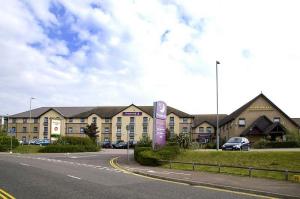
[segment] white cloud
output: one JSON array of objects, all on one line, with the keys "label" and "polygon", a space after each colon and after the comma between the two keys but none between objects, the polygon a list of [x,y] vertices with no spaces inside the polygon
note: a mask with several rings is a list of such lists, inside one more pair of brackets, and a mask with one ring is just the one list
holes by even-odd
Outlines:
[{"label": "white cloud", "polygon": [[[299,118],[300,110],[298,103],[300,97],[297,91],[300,59],[300,28],[297,24],[300,17],[297,8],[297,1],[285,1],[281,0],[271,1],[240,1],[236,0],[224,1],[217,0],[207,1],[192,0],[184,1],[101,1],[93,3],[93,1],[57,1],[45,1],[41,2],[29,1],[25,4],[19,1],[10,1],[0,8],[0,75],[1,85],[0,102],[7,105],[0,109],[0,113],[14,113],[28,109],[28,98],[33,95],[38,98],[35,102],[36,106],[67,105],[106,105],[129,104],[133,102],[137,104],[152,104],[153,100],[165,100],[168,104],[190,113],[215,113],[215,62],[217,58],[220,62],[220,111],[228,114],[257,95],[262,91],[289,115]],[[69,48],[76,42],[48,36],[44,28],[60,28],[69,23],[70,33],[76,33],[83,44],[76,50]],[[64,20],[58,19],[48,7],[62,4],[66,11]],[[42,43],[41,48],[33,48],[27,44]],[[161,37],[167,32],[162,43]],[[40,27],[42,21],[45,27]]]}]

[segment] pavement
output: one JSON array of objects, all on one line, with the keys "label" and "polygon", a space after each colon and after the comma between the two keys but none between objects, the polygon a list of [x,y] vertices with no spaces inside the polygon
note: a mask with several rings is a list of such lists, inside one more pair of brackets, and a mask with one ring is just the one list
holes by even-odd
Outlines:
[{"label": "pavement", "polygon": [[[95,153],[47,154],[10,154],[0,153],[0,189],[1,193],[8,193],[15,198],[29,199],[30,198],[41,198],[45,199],[50,198],[62,199],[71,198],[99,198],[122,199],[126,198],[137,199],[154,199],[171,198],[176,199],[187,198],[191,199],[195,198],[216,199],[222,198],[227,199],[233,199],[240,198],[244,199],[257,198],[269,198],[259,195],[213,188],[202,186],[195,186],[182,183],[150,178],[151,177],[142,176],[116,168],[111,165],[113,159],[118,156],[122,159],[127,159],[126,150],[105,150]],[[132,151],[130,151],[130,157],[132,158]]]},{"label": "pavement", "polygon": [[116,168],[122,169],[129,172],[140,175],[165,180],[188,184],[194,186],[202,186],[226,190],[255,194],[273,197],[282,198],[300,198],[300,183],[295,183],[288,181],[283,181],[275,180],[250,177],[229,175],[223,174],[205,172],[193,171],[184,171],[180,170],[168,169],[157,167],[152,167],[142,166],[135,162],[132,156],[129,162],[124,156],[119,156],[121,157],[115,159]]}]

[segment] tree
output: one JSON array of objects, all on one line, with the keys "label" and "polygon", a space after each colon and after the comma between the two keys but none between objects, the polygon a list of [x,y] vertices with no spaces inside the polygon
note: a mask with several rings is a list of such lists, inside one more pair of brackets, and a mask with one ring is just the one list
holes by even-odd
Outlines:
[{"label": "tree", "polygon": [[184,133],[180,133],[178,137],[177,135],[177,141],[180,147],[184,148],[185,149],[189,148],[190,144],[190,136],[188,134]]},{"label": "tree", "polygon": [[99,131],[97,131],[98,128],[95,123],[91,123],[93,124],[88,125],[84,128],[84,132],[88,137],[94,141],[96,141],[96,139],[98,135],[97,135]]}]

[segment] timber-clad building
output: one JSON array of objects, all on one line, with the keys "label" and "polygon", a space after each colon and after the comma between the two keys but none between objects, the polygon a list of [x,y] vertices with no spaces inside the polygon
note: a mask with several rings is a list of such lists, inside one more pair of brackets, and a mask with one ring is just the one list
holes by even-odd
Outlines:
[{"label": "timber-clad building", "polygon": [[[153,106],[137,106],[133,104],[127,106],[110,106],[88,107],[42,107],[31,110],[31,119],[29,111],[24,112],[9,116],[8,127],[14,131],[19,140],[27,141],[31,139],[37,138],[41,139],[46,138],[50,140],[52,120],[60,120],[60,134],[63,136],[85,136],[84,129],[88,124],[95,123],[98,128],[98,142],[109,141],[114,142],[120,140],[127,141],[127,124],[129,127],[129,140],[139,141],[143,136],[149,136],[152,140],[153,122]],[[236,136],[248,137],[253,142],[263,137],[273,140],[279,139],[284,140],[286,134],[292,131],[300,132],[300,118],[291,118],[267,98],[263,93],[256,97],[229,115],[223,114],[219,114],[219,120],[220,136],[226,140],[231,137]],[[167,128],[171,135],[177,135],[181,133],[185,133],[190,134],[193,141],[204,143],[215,140],[217,126],[215,114],[202,114],[192,115],[184,112],[172,107],[168,106],[167,111]]]}]

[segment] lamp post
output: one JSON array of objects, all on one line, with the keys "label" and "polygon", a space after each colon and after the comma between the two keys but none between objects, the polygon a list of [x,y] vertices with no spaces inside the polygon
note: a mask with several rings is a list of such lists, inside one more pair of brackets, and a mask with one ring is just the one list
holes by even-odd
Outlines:
[{"label": "lamp post", "polygon": [[220,64],[220,62],[218,61],[216,61],[216,99],[217,115],[217,133],[216,131],[217,137],[216,146],[217,152],[219,149],[219,112],[218,97],[218,64]]},{"label": "lamp post", "polygon": [[129,164],[129,125],[126,126],[127,134],[127,161]]},{"label": "lamp post", "polygon": [[9,129],[9,114],[7,114],[7,130],[6,128],[7,132],[7,136],[10,132],[11,141],[10,139],[11,142],[10,143],[10,153],[12,153],[12,133]]},{"label": "lamp post", "polygon": [[31,118],[32,114],[31,114],[32,100],[37,98],[31,97],[30,98],[30,106],[29,119],[29,131],[28,142],[30,140],[31,128]]}]

